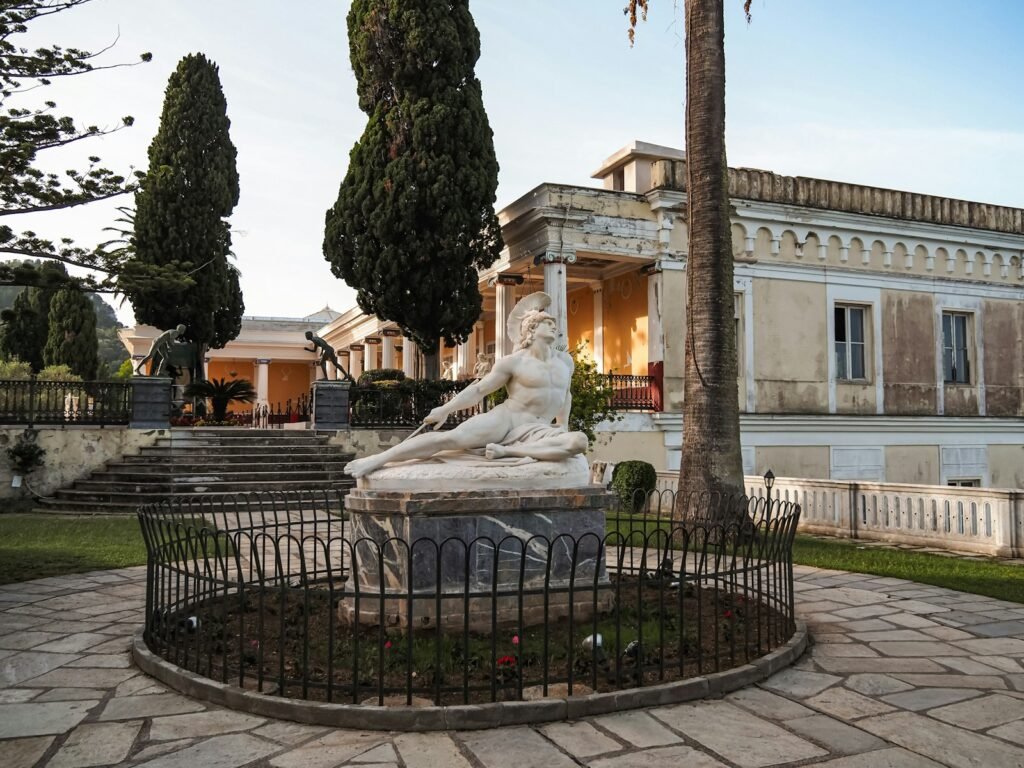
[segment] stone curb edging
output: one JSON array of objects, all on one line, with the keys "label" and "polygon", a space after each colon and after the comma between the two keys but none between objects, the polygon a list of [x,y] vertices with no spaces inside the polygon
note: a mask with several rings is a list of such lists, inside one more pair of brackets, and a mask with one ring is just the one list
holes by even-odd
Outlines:
[{"label": "stone curb edging", "polygon": [[185,695],[217,705],[252,714],[316,725],[365,730],[411,731],[467,730],[575,719],[624,710],[673,704],[707,698],[715,698],[765,679],[796,661],[808,647],[808,635],[805,623],[797,619],[795,633],[786,644],[748,664],[726,671],[653,686],[564,698],[419,708],[409,707],[385,707],[313,702],[267,695],[217,682],[171,664],[148,649],[139,630],[133,638],[132,651],[133,660],[143,672]]}]

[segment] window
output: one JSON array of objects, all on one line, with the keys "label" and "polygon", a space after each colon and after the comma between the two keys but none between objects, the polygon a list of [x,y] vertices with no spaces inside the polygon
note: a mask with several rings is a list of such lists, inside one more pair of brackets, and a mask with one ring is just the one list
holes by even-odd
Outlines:
[{"label": "window", "polygon": [[944,382],[954,384],[969,384],[971,380],[969,347],[968,343],[969,335],[969,322],[971,315],[967,313],[944,312],[942,316],[943,336],[943,360]]},{"label": "window", "polygon": [[976,478],[972,478],[970,479],[949,479],[947,482],[947,486],[954,487],[980,487],[981,483],[980,479]]},{"label": "window", "polygon": [[834,309],[834,323],[836,374],[837,380],[865,380],[867,377],[865,361],[865,320],[866,308],[861,306],[836,305]]}]

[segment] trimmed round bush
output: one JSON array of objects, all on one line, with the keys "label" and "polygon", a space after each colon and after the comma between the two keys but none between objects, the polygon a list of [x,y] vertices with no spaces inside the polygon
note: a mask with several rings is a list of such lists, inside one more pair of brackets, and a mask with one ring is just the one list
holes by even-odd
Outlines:
[{"label": "trimmed round bush", "polygon": [[611,487],[618,496],[621,507],[636,513],[642,510],[649,493],[655,490],[657,477],[656,472],[652,464],[639,460],[628,460],[617,464],[613,472]]}]

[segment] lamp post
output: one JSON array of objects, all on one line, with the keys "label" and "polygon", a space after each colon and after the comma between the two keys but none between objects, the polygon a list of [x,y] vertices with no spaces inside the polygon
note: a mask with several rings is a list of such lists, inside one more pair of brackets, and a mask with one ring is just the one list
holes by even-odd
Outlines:
[{"label": "lamp post", "polygon": [[769,508],[771,508],[772,494],[772,490],[775,480],[775,476],[772,470],[769,468],[764,475],[764,483],[767,490],[767,496]]}]

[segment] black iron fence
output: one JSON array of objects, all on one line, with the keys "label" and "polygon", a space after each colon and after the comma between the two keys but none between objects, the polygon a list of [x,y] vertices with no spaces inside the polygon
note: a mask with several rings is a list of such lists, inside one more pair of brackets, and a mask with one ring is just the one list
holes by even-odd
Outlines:
[{"label": "black iron fence", "polygon": [[312,395],[305,393],[294,399],[289,398],[284,402],[258,404],[252,409],[242,413],[243,422],[255,428],[283,428],[285,424],[310,422],[312,411]]},{"label": "black iron fence", "polygon": [[0,423],[22,425],[91,425],[100,426],[129,424],[131,415],[131,385],[127,382],[103,381],[90,381],[84,382],[25,379],[21,380],[0,380]]},{"label": "black iron fence", "polygon": [[484,537],[373,541],[353,535],[343,515],[341,494],[316,494],[272,494],[178,500],[140,510],[139,518],[148,553],[145,641],[153,652],[184,668],[217,681],[280,696],[340,703],[460,704],[579,694],[645,686],[738,667],[786,642],[795,630],[791,549],[800,507],[754,499],[718,500],[695,516],[700,503],[677,505],[666,497],[609,514],[603,535],[489,539]]},{"label": "black iron fence", "polygon": [[[430,411],[439,405],[448,402],[472,382],[468,381],[431,381],[410,380],[401,382],[396,386],[382,386],[375,384],[353,386],[350,395],[350,426],[355,427],[406,428],[419,426]],[[461,410],[450,416],[443,428],[451,428],[474,415],[488,409],[493,398],[488,398],[472,408]]]},{"label": "black iron fence", "polygon": [[608,379],[613,392],[612,397],[612,407],[617,410],[635,410],[654,411],[658,410],[658,396],[655,377],[648,375],[633,375],[609,374]]}]

